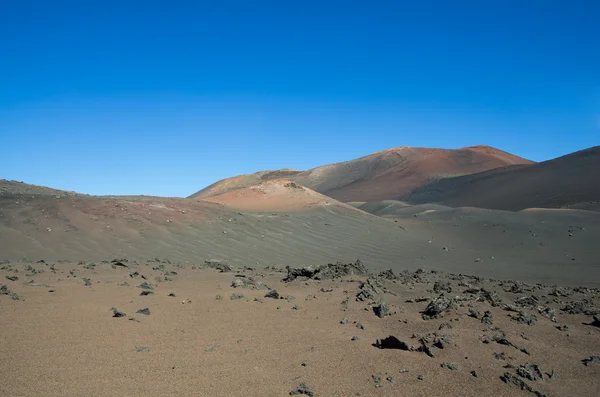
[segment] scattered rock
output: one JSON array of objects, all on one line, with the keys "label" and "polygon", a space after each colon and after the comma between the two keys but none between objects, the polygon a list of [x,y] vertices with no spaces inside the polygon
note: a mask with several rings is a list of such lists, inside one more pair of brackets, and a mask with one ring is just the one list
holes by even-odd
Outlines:
[{"label": "scattered rock", "polygon": [[275,290],[271,290],[264,296],[265,298],[280,299],[280,297],[279,293]]},{"label": "scattered rock", "polygon": [[91,279],[89,278],[83,278],[84,286],[92,286]]},{"label": "scattered rock", "polygon": [[443,316],[444,312],[455,306],[455,304],[453,300],[442,295],[441,295],[430,302],[426,308],[422,313],[422,318],[425,320],[435,319],[439,318]]},{"label": "scattered rock", "polygon": [[231,301],[232,300],[238,300],[243,299],[246,297],[242,294],[235,294],[235,293],[230,296]]},{"label": "scattered rock", "polygon": [[443,349],[447,347],[448,346],[452,345],[453,341],[451,336],[449,335],[442,335],[444,336],[436,337],[433,344],[433,345],[438,348]]},{"label": "scattered rock", "polygon": [[24,300],[20,297],[15,293],[9,290],[7,286],[6,285],[2,285],[1,287],[0,285],[0,295],[5,295],[9,296],[14,300]]},{"label": "scattered rock", "polygon": [[493,323],[493,316],[491,312],[489,311],[485,311],[485,312],[482,318],[481,317],[481,321],[483,324],[492,325]]},{"label": "scattered rock", "polygon": [[148,290],[153,290],[155,286],[155,285],[152,284],[145,281],[140,284],[136,286],[139,288],[140,288]]},{"label": "scattered rock", "polygon": [[360,291],[356,297],[356,301],[376,301],[378,296],[384,293],[382,288],[378,284],[376,280],[369,278],[359,286]]},{"label": "scattered rock", "polygon": [[517,314],[518,315],[512,316],[514,315],[509,315],[510,319],[515,322],[522,324],[527,324],[525,325],[532,326],[537,321],[537,317],[534,315],[526,313],[522,311]]},{"label": "scattered rock", "polygon": [[374,306],[373,309],[376,315],[381,318],[382,318],[391,314],[390,313],[388,305],[386,301],[382,300],[378,306]]},{"label": "scattered rock", "polygon": [[126,315],[126,314],[113,307],[111,309],[113,313],[113,317],[118,318],[127,316]]},{"label": "scattered rock", "polygon": [[538,397],[547,397],[540,392],[535,390],[528,384],[518,377],[508,372],[507,372],[499,378],[503,381],[503,382],[514,385],[518,387],[522,390],[525,390],[529,392],[534,393]]},{"label": "scattered rock", "polygon": [[585,299],[581,301],[576,301],[568,303],[562,310],[564,312],[570,314],[583,314],[591,316],[600,314],[600,309],[594,306],[592,301]]},{"label": "scattered rock", "polygon": [[474,377],[478,377],[478,373],[475,371],[471,371],[470,374]]},{"label": "scattered rock", "polygon": [[361,322],[357,322],[356,325],[356,327],[362,330],[364,330],[364,326]]},{"label": "scattered rock", "polygon": [[149,352],[149,348],[146,346],[137,346],[135,347],[136,351],[137,352]]},{"label": "scattered rock", "polygon": [[448,329],[452,329],[453,328],[451,324],[448,322],[444,323],[442,323],[438,328],[438,330]]},{"label": "scattered rock", "polygon": [[354,263],[344,264],[340,263],[317,266],[300,267],[296,268],[286,267],[287,275],[283,280],[285,282],[289,282],[297,279],[306,280],[310,279],[319,280],[332,279],[352,275],[367,275],[368,271],[361,261],[359,259]]},{"label": "scattered rock", "polygon": [[249,278],[237,278],[232,282],[231,286],[235,288],[244,288],[260,290],[263,289],[268,289],[270,288],[261,281],[258,281],[251,277],[247,277]]},{"label": "scattered rock", "polygon": [[146,315],[150,315],[150,311],[149,308],[142,308],[144,309],[140,309],[136,311],[136,313]]},{"label": "scattered rock", "polygon": [[380,349],[397,349],[402,350],[409,351],[413,350],[407,343],[400,340],[394,336],[389,336],[384,339],[377,339],[374,346]]},{"label": "scattered rock", "polygon": [[348,323],[348,319],[346,317],[344,318],[340,321],[340,324],[346,324]]},{"label": "scattered rock", "polygon": [[486,301],[495,307],[499,306],[502,304],[502,300],[499,298],[498,294],[494,291],[489,291],[485,289],[481,289],[480,291],[480,295],[478,299],[478,300],[482,301]]},{"label": "scattered rock", "polygon": [[458,369],[456,365],[453,363],[442,362],[440,365],[443,369],[444,368],[451,370],[456,370]]},{"label": "scattered rock", "polygon": [[147,296],[151,294],[155,294],[154,293],[153,291],[145,290],[140,293],[140,296]]},{"label": "scattered rock", "polygon": [[5,276],[5,278],[11,281],[17,281],[19,278],[16,276]]},{"label": "scattered rock", "polygon": [[210,261],[205,261],[205,266],[211,268],[218,270],[222,273],[227,272],[232,272],[233,268],[227,264],[223,263],[222,262],[213,260],[208,260]]},{"label": "scattered rock", "polygon": [[440,294],[438,293],[445,292],[450,293],[452,292],[452,288],[450,282],[446,282],[436,281],[434,284],[433,290],[434,292]]},{"label": "scattered rock", "polygon": [[544,381],[544,374],[541,370],[538,365],[532,364],[526,364],[524,365],[520,365],[517,369],[517,374],[522,377],[528,379],[532,381],[540,381],[538,380]]},{"label": "scattered rock", "polygon": [[494,353],[493,355],[496,360],[506,360],[506,356],[504,352],[500,352],[502,353]]},{"label": "scattered rock", "polygon": [[289,395],[306,395],[312,397],[314,396],[314,392],[303,382],[301,383],[300,383],[298,387],[289,392]]},{"label": "scattered rock", "polygon": [[596,365],[600,364],[600,356],[589,356],[591,357],[582,360],[583,364],[586,366],[592,365]]},{"label": "scattered rock", "polygon": [[357,341],[361,339],[357,336],[354,336],[350,339],[353,341]]},{"label": "scattered rock", "polygon": [[476,319],[480,319],[481,315],[478,311],[472,308],[469,308],[469,311],[468,316]]},{"label": "scattered rock", "polygon": [[171,297],[176,297],[176,294],[174,293],[170,293],[166,296]]}]

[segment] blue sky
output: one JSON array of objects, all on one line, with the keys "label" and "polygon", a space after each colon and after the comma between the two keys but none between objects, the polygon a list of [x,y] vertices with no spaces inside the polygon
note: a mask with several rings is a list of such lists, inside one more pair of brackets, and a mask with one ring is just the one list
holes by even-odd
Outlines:
[{"label": "blue sky", "polygon": [[0,4],[0,145],[3,149],[0,177],[92,194],[133,194],[185,196],[219,179],[242,173],[287,167],[301,169],[355,158],[383,149],[399,146],[455,148],[484,143],[539,162],[600,143],[600,23],[600,1],[551,1],[474,0],[470,1],[210,1],[51,1],[3,0]]}]

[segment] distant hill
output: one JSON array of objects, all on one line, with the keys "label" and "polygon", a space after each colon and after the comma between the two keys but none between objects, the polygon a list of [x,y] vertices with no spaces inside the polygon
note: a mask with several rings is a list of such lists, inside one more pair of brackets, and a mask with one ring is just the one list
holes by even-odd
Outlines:
[{"label": "distant hill", "polygon": [[527,164],[508,166],[474,174],[438,180],[420,187],[402,199],[412,204],[436,203],[454,207],[470,206],[475,207],[516,211],[528,208],[572,208],[592,210],[600,210],[600,145],[551,160],[535,164]]},{"label": "distant hill", "polygon": [[272,171],[264,171],[249,175],[243,175],[221,180],[192,195],[191,198],[207,198],[250,186],[270,179],[286,178],[342,202],[366,201],[375,201],[400,198],[409,194],[415,189],[433,180],[454,176],[474,173],[508,165],[521,164],[532,164],[532,162],[497,149],[486,146],[474,146],[458,149],[438,149],[403,147],[386,150],[353,160],[319,167],[305,171],[286,170]]}]

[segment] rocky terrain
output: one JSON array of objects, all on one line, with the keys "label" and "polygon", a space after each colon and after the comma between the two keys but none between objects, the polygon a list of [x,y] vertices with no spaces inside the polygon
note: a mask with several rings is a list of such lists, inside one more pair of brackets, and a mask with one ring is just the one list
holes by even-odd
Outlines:
[{"label": "rocky terrain", "polygon": [[358,262],[302,267],[235,267],[223,262],[184,263],[157,258],[140,261],[121,259],[95,262],[5,261],[0,265],[0,317],[3,321],[0,336],[1,372],[0,395],[56,396],[103,395],[186,395],[245,396],[249,395],[368,396],[410,395],[415,396],[479,395],[520,396],[595,396],[600,388],[600,290],[500,280],[428,270],[371,272],[369,265]]}]

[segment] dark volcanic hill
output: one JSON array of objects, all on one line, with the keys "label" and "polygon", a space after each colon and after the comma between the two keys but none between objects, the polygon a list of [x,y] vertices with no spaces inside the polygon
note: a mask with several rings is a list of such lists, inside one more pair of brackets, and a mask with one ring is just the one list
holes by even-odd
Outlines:
[{"label": "dark volcanic hill", "polygon": [[483,172],[435,181],[418,188],[404,199],[411,204],[436,203],[454,207],[461,207],[465,206],[515,211],[530,208],[573,208],[593,210],[600,210],[600,179],[597,175],[600,171],[600,145],[551,160],[535,164],[507,166]]},{"label": "dark volcanic hill", "polygon": [[399,198],[408,195],[415,189],[433,180],[484,171],[503,166],[519,164],[533,164],[530,161],[487,146],[473,146],[457,149],[438,149],[403,147],[386,150],[353,160],[319,167],[305,171],[284,170],[276,171],[264,171],[253,174],[237,176],[219,181],[192,195],[191,198],[207,198],[252,185],[267,180],[285,177],[309,188],[343,202],[364,201],[374,201]]}]

